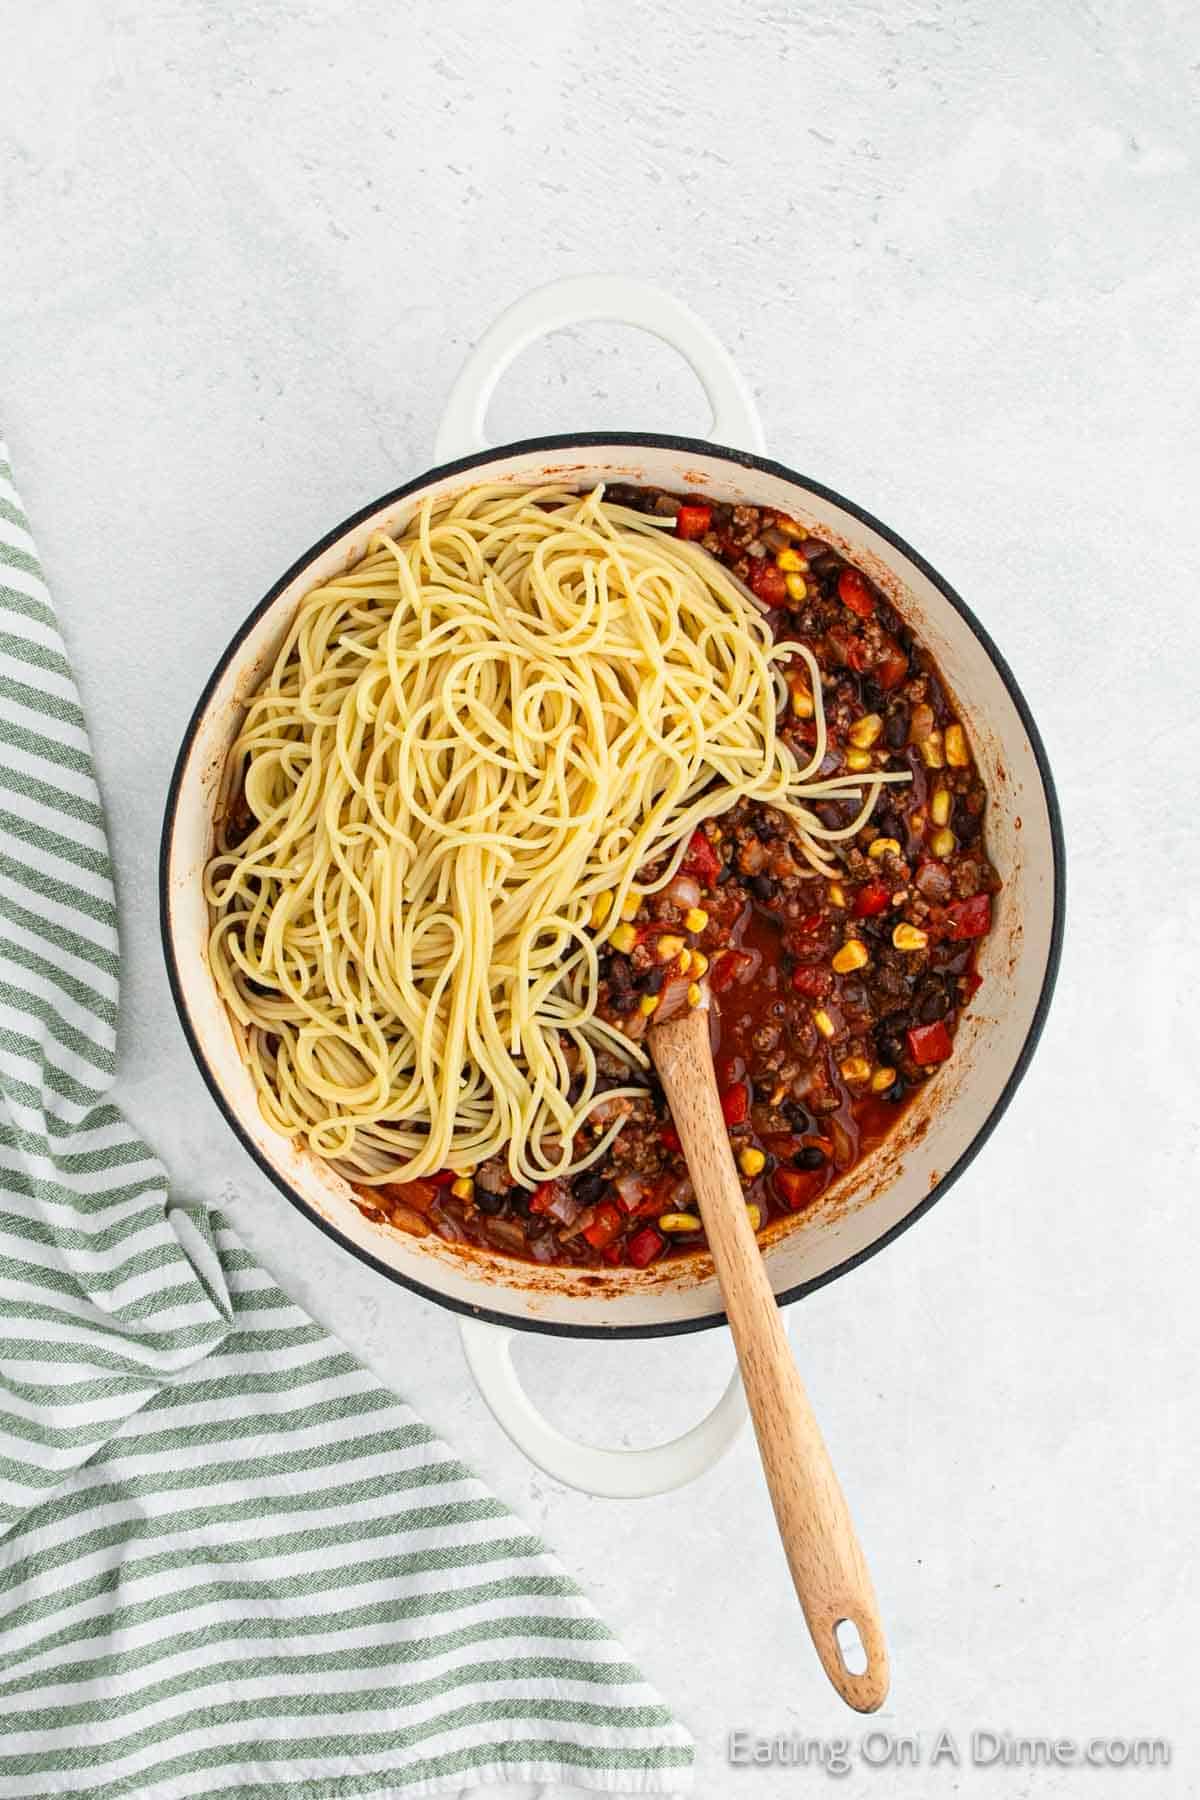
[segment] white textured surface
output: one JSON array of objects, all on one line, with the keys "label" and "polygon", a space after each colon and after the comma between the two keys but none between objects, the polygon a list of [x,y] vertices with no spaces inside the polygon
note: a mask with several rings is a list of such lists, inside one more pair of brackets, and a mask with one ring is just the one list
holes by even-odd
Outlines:
[{"label": "white textured surface", "polygon": [[[891,1776],[853,1767],[843,1795],[1194,1793],[1195,1418],[1197,833],[1181,788],[1196,759],[1198,409],[1196,403],[1199,32],[1181,3],[784,5],[434,4],[50,4],[2,6],[0,407],[89,708],[119,866],[125,940],[124,1096],[182,1186],[226,1201],[242,1233],[297,1295],[400,1388],[557,1545],[697,1736],[702,1800],[793,1795],[821,1775],[726,1769],[727,1728],[854,1734],[806,1647],[749,1442],[685,1495],[625,1506],[565,1493],[523,1466],[467,1387],[452,1320],[344,1259],[255,1174],[209,1103],[172,1015],[156,939],[155,862],[163,788],[201,679],[249,606],[295,555],[348,512],[424,466],[444,395],[469,342],[507,300],[553,273],[622,268],[673,286],[722,334],[756,385],[772,451],[887,518],[959,587],[1000,639],[1044,728],[1066,814],[1071,881],[1064,975],[1042,1049],[1000,1132],[948,1200],[881,1258],[806,1304],[792,1331],[867,1545],[889,1626],[896,1679],[885,1725],[930,1736],[942,1724],[1067,1735],[1164,1733],[1176,1746],[1170,1774],[927,1769]],[[495,437],[591,425],[701,430],[705,415],[692,380],[660,346],[599,326],[540,345],[517,364],[492,410]],[[595,1435],[642,1442],[700,1411],[725,1374],[727,1347],[709,1336],[634,1347],[529,1342],[521,1357],[532,1386],[561,1421],[587,1408]]]}]

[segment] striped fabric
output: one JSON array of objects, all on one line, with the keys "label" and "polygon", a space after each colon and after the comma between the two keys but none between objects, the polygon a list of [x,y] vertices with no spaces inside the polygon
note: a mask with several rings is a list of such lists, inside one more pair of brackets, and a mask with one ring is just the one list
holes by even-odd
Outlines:
[{"label": "striped fabric", "polygon": [[169,1202],[165,1172],[106,1097],[114,1073],[118,990],[117,918],[103,820],[80,703],[31,539],[0,444],[0,1799],[237,1796],[241,1800],[459,1793],[486,1781],[496,1796],[580,1790],[661,1794],[685,1787],[692,1746],[555,1560],[413,1414],[278,1289],[217,1214]]}]

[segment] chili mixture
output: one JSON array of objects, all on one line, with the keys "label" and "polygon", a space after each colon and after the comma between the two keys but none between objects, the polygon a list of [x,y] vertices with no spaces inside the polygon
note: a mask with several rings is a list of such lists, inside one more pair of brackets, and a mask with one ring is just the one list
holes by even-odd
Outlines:
[{"label": "chili mixture", "polygon": [[[802,1213],[888,1134],[914,1094],[951,1055],[960,1015],[980,983],[974,964],[1000,882],[984,848],[986,795],[961,721],[930,657],[880,590],[828,544],[770,508],[724,505],[650,489],[609,485],[608,500],[675,520],[675,532],[716,555],[766,607],[777,641],[804,643],[819,664],[828,741],[821,774],[908,770],[912,781],[886,785],[869,820],[842,849],[842,872],[827,881],[803,858],[785,814],[746,800],[695,833],[674,880],[621,919],[602,952],[599,1012],[636,1041],[656,1015],[697,1000],[704,976],[716,1001],[710,1012],[722,1109],[754,1229]],[[515,1187],[503,1156],[463,1173],[359,1189],[362,1210],[411,1232],[473,1243],[545,1264],[642,1267],[705,1247],[704,1232],[675,1128],[653,1071],[642,1077],[602,1051],[597,1057],[601,1091],[645,1082],[642,1095],[617,1097],[593,1111],[575,1148],[580,1155],[621,1116],[621,1129],[601,1162],[569,1178]],[[803,762],[817,739],[806,663],[798,656],[783,667],[790,695],[778,724]],[[860,803],[827,799],[815,809],[830,829],[852,823]],[[592,925],[607,925],[613,896],[600,895]]]}]

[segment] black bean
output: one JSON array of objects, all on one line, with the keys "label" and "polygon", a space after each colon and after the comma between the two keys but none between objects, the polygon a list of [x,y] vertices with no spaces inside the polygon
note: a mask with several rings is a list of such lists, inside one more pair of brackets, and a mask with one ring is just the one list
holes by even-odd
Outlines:
[{"label": "black bean", "polygon": [[922,1023],[931,1023],[944,1018],[950,1010],[951,1000],[944,983],[935,976],[930,976],[923,980],[917,990],[915,1001],[918,1021]]},{"label": "black bean", "polygon": [[898,1076],[894,1083],[881,1096],[884,1100],[897,1105],[905,1097],[906,1085],[903,1079]]},{"label": "black bean", "polygon": [[964,795],[955,797],[952,813],[952,828],[960,844],[965,847],[972,845],[979,839],[982,823],[981,814],[972,811]]},{"label": "black bean", "polygon": [[796,1150],[793,1154],[791,1159],[794,1167],[801,1170],[812,1171],[822,1167],[827,1160],[824,1152],[815,1145],[805,1145]]},{"label": "black bean", "polygon": [[531,1190],[523,1188],[515,1188],[509,1192],[508,1202],[511,1212],[521,1217],[529,1217]]},{"label": "black bean", "polygon": [[573,1105],[578,1101],[583,1089],[583,1077],[577,1074],[571,1077],[568,1087],[567,1094],[568,1103]]},{"label": "black bean", "polygon": [[864,676],[861,682],[861,701],[867,712],[872,713],[883,711],[884,703],[884,692],[873,680]]},{"label": "black bean", "polygon": [[912,1021],[908,1012],[893,1012],[878,1022],[874,1029],[874,1037],[878,1053],[885,1065],[896,1064],[904,1055],[904,1034]]},{"label": "black bean", "polygon": [[575,1180],[572,1190],[574,1198],[583,1205],[591,1205],[598,1201],[608,1184],[606,1177],[592,1173],[585,1173]]},{"label": "black bean", "polygon": [[772,842],[777,834],[777,827],[774,816],[762,810],[755,812],[753,819],[753,829],[761,842]]},{"label": "black bean", "polygon": [[759,874],[749,878],[748,884],[757,899],[765,903],[771,901],[775,896],[777,889],[777,884],[770,876]]},{"label": "black bean", "polygon": [[884,726],[884,739],[889,749],[898,750],[904,748],[908,741],[910,724],[910,710],[906,702],[899,702],[888,712]]},{"label": "black bean", "polygon": [[783,1108],[786,1117],[795,1132],[801,1135],[807,1135],[813,1132],[814,1126],[813,1117],[806,1107],[795,1101],[786,1101]]},{"label": "black bean", "polygon": [[504,1211],[506,1203],[505,1196],[476,1185],[474,1198],[476,1206],[480,1212],[488,1216],[495,1216]]},{"label": "black bean", "polygon": [[664,985],[668,972],[668,967],[664,964],[658,964],[653,966],[643,974],[638,983],[639,989],[650,994],[657,994]]}]

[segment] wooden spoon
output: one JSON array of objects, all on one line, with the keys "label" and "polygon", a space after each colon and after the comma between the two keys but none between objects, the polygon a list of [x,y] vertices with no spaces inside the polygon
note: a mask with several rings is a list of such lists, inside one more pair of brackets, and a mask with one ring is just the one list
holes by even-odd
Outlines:
[{"label": "wooden spoon", "polygon": [[[750,1222],[721,1111],[710,1046],[707,1006],[700,1006],[651,1028],[648,1042],[683,1146],[724,1300],[775,1515],[796,1590],[816,1651],[834,1688],[853,1709],[868,1713],[880,1708],[889,1690],[888,1657],[872,1583],[839,1482],[793,1359],[756,1236]],[[847,1667],[837,1636],[838,1623],[849,1620],[856,1627],[866,1658],[866,1668],[856,1674]]]}]

